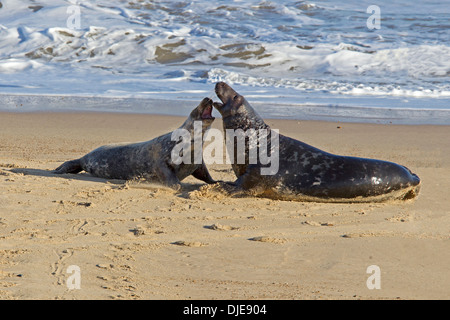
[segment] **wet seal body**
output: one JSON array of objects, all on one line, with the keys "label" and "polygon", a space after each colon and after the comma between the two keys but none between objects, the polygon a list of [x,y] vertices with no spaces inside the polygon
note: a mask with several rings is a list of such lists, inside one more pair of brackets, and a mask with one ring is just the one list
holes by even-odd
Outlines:
[{"label": "wet seal body", "polygon": [[[103,146],[96,149],[79,159],[67,161],[53,171],[58,174],[71,173],[77,173],[84,170],[94,176],[109,179],[116,179],[129,180],[135,178],[142,178],[149,181],[158,182],[177,190],[181,187],[180,181],[191,175],[207,183],[215,183],[203,162],[199,163],[186,163],[174,164],[171,159],[172,151],[178,142],[172,140],[172,132],[167,134],[157,137],[149,141],[130,144],[116,144]],[[206,97],[191,113],[187,119],[179,129],[187,130],[194,137],[194,121],[201,121],[201,125],[202,135],[210,127],[215,118],[211,116],[212,110],[212,100]],[[193,155],[193,149],[191,151]]]},{"label": "wet seal body", "polygon": [[[252,164],[246,163],[240,164],[233,162],[232,167],[238,179],[233,184],[232,194],[246,193],[277,199],[307,201],[332,202],[377,202],[395,199],[404,200],[411,199],[417,196],[420,188],[420,179],[406,167],[387,161],[335,155],[326,152],[302,142],[279,134],[279,143],[278,172],[271,175],[261,175],[260,171],[261,163]],[[244,130],[253,129],[263,129],[270,130],[270,128],[243,97],[225,83],[220,82],[216,84],[216,94],[223,103],[214,103],[214,107],[222,114],[224,129],[240,129]],[[249,151],[246,145],[245,153]]]}]

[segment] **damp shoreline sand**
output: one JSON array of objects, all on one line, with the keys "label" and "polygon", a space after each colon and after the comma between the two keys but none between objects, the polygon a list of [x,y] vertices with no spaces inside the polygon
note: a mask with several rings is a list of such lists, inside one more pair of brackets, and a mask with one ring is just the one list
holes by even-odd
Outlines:
[{"label": "damp shoreline sand", "polygon": [[[259,198],[228,198],[221,194],[208,193],[202,182],[190,177],[184,180],[182,189],[179,193],[151,184],[134,184],[95,178],[86,174],[57,176],[49,172],[64,161],[77,158],[99,146],[111,143],[145,141],[177,128],[185,118],[147,114],[38,112],[34,113],[15,113],[1,112],[0,120],[0,299],[359,299],[449,299],[450,275],[447,268],[450,263],[450,201],[448,197],[450,186],[450,126],[368,124],[290,120],[265,120],[270,126],[280,132],[331,153],[387,160],[407,166],[422,179],[420,196],[414,201],[387,203],[339,204],[281,201]],[[208,165],[211,175],[218,180],[230,181],[236,179],[229,165]],[[79,290],[69,290],[66,284],[68,266],[77,265],[81,271],[81,286]],[[368,290],[366,283],[370,275],[366,271],[373,264],[381,269],[381,289]],[[213,127],[222,129],[221,119],[217,117]]]}]

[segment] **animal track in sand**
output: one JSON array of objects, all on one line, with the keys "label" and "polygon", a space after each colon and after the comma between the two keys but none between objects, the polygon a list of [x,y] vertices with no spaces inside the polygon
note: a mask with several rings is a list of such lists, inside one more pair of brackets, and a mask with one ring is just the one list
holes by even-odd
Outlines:
[{"label": "animal track in sand", "polygon": [[83,228],[88,225],[88,221],[86,220],[77,220],[71,227],[70,229],[72,234],[85,234],[89,233]]},{"label": "animal track in sand", "polygon": [[8,249],[4,250],[0,250],[0,265],[11,265],[15,264],[14,260],[17,256],[28,252],[28,250],[24,249]]},{"label": "animal track in sand", "polygon": [[[103,228],[103,232],[101,228],[111,223],[110,222],[102,221],[97,221],[94,219],[75,219],[73,220],[68,220],[71,224],[68,231],[64,236],[64,238],[68,238],[75,237],[81,235],[103,236],[107,234],[106,228]],[[92,231],[92,229],[96,229],[97,230]]]},{"label": "animal track in sand", "polygon": [[51,275],[55,276],[57,278],[56,283],[58,285],[62,285],[64,284],[65,272],[63,267],[64,263],[64,261],[71,257],[73,254],[73,250],[71,249],[65,249],[59,252],[58,253],[55,249],[54,252],[57,255],[58,259],[57,261],[51,264]]},{"label": "animal track in sand", "polygon": [[[27,250],[19,249],[14,249],[10,250],[0,250],[0,267],[7,266],[7,267],[19,264],[15,260],[17,256],[22,254],[27,253]],[[0,269],[0,288],[10,288],[19,285],[14,279],[20,278],[24,277],[22,273],[18,273],[6,271]],[[12,297],[11,292],[7,291],[0,290],[0,299],[7,299],[5,298],[11,299]]]},{"label": "animal track in sand", "polygon": [[129,243],[112,243],[109,245],[109,249],[104,255],[104,262],[96,264],[97,270],[98,272],[97,279],[101,280],[100,287],[108,291],[111,295],[111,299],[139,299],[141,293],[140,285],[142,282],[140,279],[140,275],[136,268],[135,262],[136,260],[135,254],[143,250],[155,248],[155,249],[159,246],[153,244]]}]

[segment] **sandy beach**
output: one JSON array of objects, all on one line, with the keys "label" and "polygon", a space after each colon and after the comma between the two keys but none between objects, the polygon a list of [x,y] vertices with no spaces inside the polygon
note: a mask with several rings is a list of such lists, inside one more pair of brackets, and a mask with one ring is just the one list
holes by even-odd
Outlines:
[{"label": "sandy beach", "polygon": [[[56,175],[49,172],[65,161],[79,157],[99,146],[111,143],[145,141],[177,128],[185,119],[180,117],[111,113],[0,113],[0,299],[450,299],[450,196],[450,126],[414,126],[285,120],[267,120],[268,124],[282,133],[332,153],[387,160],[407,166],[422,179],[421,195],[415,200],[389,203],[339,204],[281,201],[259,198],[231,198],[205,191],[203,182],[191,177],[184,180],[182,190],[177,192],[155,185],[108,181],[83,173],[76,175]],[[213,179],[231,181],[236,178],[229,165],[209,165]],[[381,289],[369,289],[367,267],[379,266]],[[79,267],[80,288],[68,288],[71,266]],[[219,116],[212,127],[223,128]]]}]

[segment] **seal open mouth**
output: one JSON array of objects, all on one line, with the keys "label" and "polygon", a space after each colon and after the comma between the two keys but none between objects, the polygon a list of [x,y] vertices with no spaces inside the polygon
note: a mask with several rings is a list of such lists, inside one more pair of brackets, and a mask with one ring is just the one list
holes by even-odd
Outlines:
[{"label": "seal open mouth", "polygon": [[204,119],[214,119],[216,118],[212,117],[212,109],[213,111],[212,103],[210,104],[203,110],[201,118]]}]

